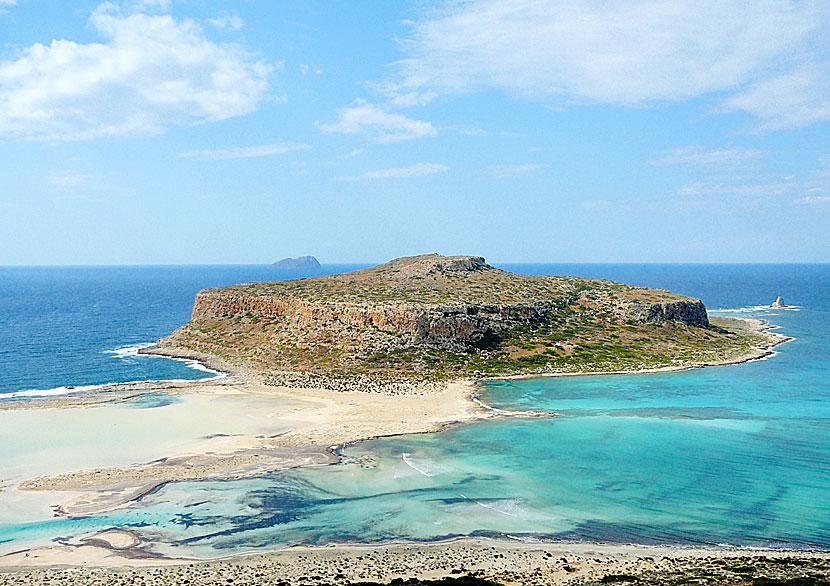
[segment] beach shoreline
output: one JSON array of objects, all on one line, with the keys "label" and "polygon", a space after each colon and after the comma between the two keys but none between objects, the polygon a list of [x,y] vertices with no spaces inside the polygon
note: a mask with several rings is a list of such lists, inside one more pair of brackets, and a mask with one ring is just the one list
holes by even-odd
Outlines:
[{"label": "beach shoreline", "polygon": [[148,578],[164,583],[210,584],[225,581],[237,584],[260,584],[263,578],[290,584],[332,584],[368,581],[387,583],[397,579],[434,579],[462,575],[471,575],[504,583],[565,584],[600,582],[604,576],[633,576],[706,572],[711,576],[713,569],[724,572],[724,578],[735,578],[747,564],[766,565],[779,572],[790,564],[802,574],[806,562],[826,576],[830,571],[830,551],[722,547],[615,544],[580,542],[525,542],[507,538],[463,537],[427,542],[346,543],[314,546],[297,545],[264,552],[253,552],[208,560],[160,557],[142,549],[138,536],[122,530],[110,530],[76,539],[69,543],[0,556],[0,583],[39,584],[46,579],[51,584],[116,584]]},{"label": "beach shoreline", "polygon": [[[269,396],[296,399],[309,403],[306,407],[274,416],[297,423],[293,429],[270,438],[235,438],[224,441],[222,449],[171,455],[159,461],[122,468],[100,468],[28,479],[7,487],[3,490],[48,492],[58,499],[69,492],[73,497],[55,504],[55,513],[65,516],[80,516],[108,511],[132,502],[173,481],[244,478],[300,466],[321,466],[339,463],[342,447],[377,438],[420,433],[433,433],[455,424],[500,417],[558,416],[554,413],[516,412],[494,408],[481,401],[477,393],[481,382],[545,376],[570,376],[636,374],[680,371],[714,364],[678,365],[664,368],[629,371],[537,374],[450,382],[438,387],[420,387],[414,382],[407,392],[383,393],[265,385],[260,374],[249,369],[239,368],[218,359],[209,361],[195,353],[176,351],[177,357],[204,361],[209,368],[226,372],[228,376],[215,380],[180,383],[121,383],[92,391],[28,401],[39,405],[24,405],[18,402],[0,408],[79,408],[132,399],[147,393],[231,393],[241,396]],[[753,348],[745,355],[717,365],[735,364],[763,358],[773,353],[774,347],[793,338],[768,331],[775,326],[754,318],[731,318],[764,335],[764,343]],[[31,562],[36,559],[62,564],[50,555],[41,555],[50,548],[36,548],[0,557],[0,567],[9,567],[21,554]],[[73,545],[70,564],[87,565],[82,551],[101,558],[102,551],[90,549],[92,544]],[[169,563],[156,555],[136,547],[130,558],[154,563]],[[113,555],[110,551],[103,557],[112,562]]]}]

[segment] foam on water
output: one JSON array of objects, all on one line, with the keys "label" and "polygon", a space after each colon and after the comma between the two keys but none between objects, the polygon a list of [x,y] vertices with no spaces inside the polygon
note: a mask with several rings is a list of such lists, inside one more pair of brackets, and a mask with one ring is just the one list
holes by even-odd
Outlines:
[{"label": "foam on water", "polygon": [[439,465],[425,458],[419,456],[415,456],[411,453],[405,452],[401,452],[401,460],[409,467],[425,477],[433,477],[447,471],[446,468]]},{"label": "foam on water", "polygon": [[[149,379],[130,381],[126,382],[149,383],[177,383],[200,382],[225,378],[228,374],[212,369],[193,359],[144,354],[140,354],[139,350],[153,345],[153,343],[140,343],[126,346],[112,350],[106,350],[105,353],[114,355],[113,357],[122,359],[129,358],[151,359],[155,358],[183,363],[185,367],[211,375],[197,379],[172,378],[168,379]],[[52,397],[94,390],[121,383],[111,382],[92,385],[62,386],[49,389],[30,389],[5,393],[0,393],[0,401],[19,399]]]},{"label": "foam on water", "polygon": [[[138,358],[142,359],[147,358],[154,358],[166,360],[174,360],[182,363],[188,368],[211,374],[211,376],[200,379],[196,379],[196,382],[214,379],[218,379],[226,377],[227,373],[212,369],[197,360],[188,358],[163,356],[155,354],[141,354],[140,350],[155,345],[154,341],[145,343],[131,344],[112,350],[106,350],[105,352],[113,355],[117,358]],[[167,382],[188,382],[193,379],[163,379]]]},{"label": "foam on water", "polygon": [[768,305],[757,305],[753,306],[750,306],[734,308],[721,308],[714,310],[709,310],[713,313],[773,313],[780,311],[788,311],[797,312],[803,309],[799,306],[791,305],[784,307],[772,307]]},{"label": "foam on water", "polygon": [[32,398],[58,396],[73,393],[93,390],[107,385],[81,385],[79,386],[63,386],[50,389],[33,389],[0,394],[0,401],[8,399]]}]

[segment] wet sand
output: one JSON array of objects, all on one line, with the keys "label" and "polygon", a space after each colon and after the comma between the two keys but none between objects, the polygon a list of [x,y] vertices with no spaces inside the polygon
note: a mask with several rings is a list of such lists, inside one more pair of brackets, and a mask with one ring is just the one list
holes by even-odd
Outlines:
[{"label": "wet sand", "polygon": [[[232,396],[234,407],[225,416],[235,418],[248,407],[257,417],[256,424],[230,426],[241,433],[224,434],[231,422],[224,423],[222,413],[213,413],[216,434],[186,444],[187,449],[142,464],[123,466],[88,467],[58,474],[13,479],[5,490],[20,494],[36,492],[49,493],[54,496],[53,511],[59,515],[80,516],[108,511],[133,501],[167,483],[188,480],[244,478],[295,467],[328,465],[340,461],[334,449],[349,443],[377,437],[437,431],[448,424],[498,415],[471,400],[475,387],[471,381],[459,381],[420,391],[415,385],[408,394],[394,394],[274,387],[255,382],[222,382],[209,384],[197,383],[187,386],[161,387],[153,390],[201,397]],[[45,411],[39,408],[37,415],[56,416],[69,424],[81,413],[88,416],[91,412],[83,406],[82,397],[72,397],[72,406]],[[112,398],[122,402],[124,390],[115,388],[108,391]],[[102,436],[101,442],[117,444],[124,438]],[[91,404],[97,408],[100,393],[90,393]],[[113,410],[101,410],[102,417],[111,416]],[[143,409],[126,414],[140,415]],[[94,462],[95,451],[87,461]],[[90,426],[96,417],[89,418]]]}]

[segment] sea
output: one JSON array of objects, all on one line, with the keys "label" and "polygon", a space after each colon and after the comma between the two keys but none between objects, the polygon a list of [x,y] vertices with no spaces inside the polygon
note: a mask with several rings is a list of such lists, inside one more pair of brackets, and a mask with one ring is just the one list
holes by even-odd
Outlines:
[{"label": "sea", "polygon": [[[208,558],[299,543],[371,542],[406,539],[427,541],[466,535],[533,541],[580,541],[698,546],[746,546],[797,549],[830,549],[830,264],[502,264],[496,266],[519,273],[595,277],[670,290],[702,299],[711,312],[762,319],[793,340],[777,347],[773,356],[742,364],[671,373],[538,378],[483,383],[478,398],[499,409],[548,411],[556,418],[502,418],[453,426],[439,433],[372,440],[344,447],[341,465],[294,470],[241,480],[172,483],[124,508],[79,518],[22,518],[0,510],[0,552],[111,527],[133,527],[159,552]],[[168,334],[188,320],[195,293],[201,288],[274,279],[274,272],[260,266],[168,266],[162,267],[0,268],[0,401],[31,401],[100,384],[138,380],[191,380],[219,376],[194,362],[138,355],[136,349]],[[366,265],[323,265],[327,274],[356,269]],[[768,305],[781,295],[789,307],[773,310]],[[0,456],[10,440],[0,428]],[[6,471],[0,457],[0,497]],[[167,408],[163,401],[146,406],[149,410]]]}]

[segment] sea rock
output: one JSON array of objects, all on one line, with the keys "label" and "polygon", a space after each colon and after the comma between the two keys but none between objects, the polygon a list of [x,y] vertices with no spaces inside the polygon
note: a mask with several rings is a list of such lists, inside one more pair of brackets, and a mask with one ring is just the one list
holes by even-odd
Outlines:
[{"label": "sea rock", "polygon": [[269,269],[284,271],[311,273],[319,273],[321,269],[319,261],[313,256],[308,255],[292,258],[284,258],[270,265]]},{"label": "sea rock", "polygon": [[775,302],[770,305],[771,308],[784,308],[788,306],[784,303],[783,297],[779,296],[778,296]]}]

